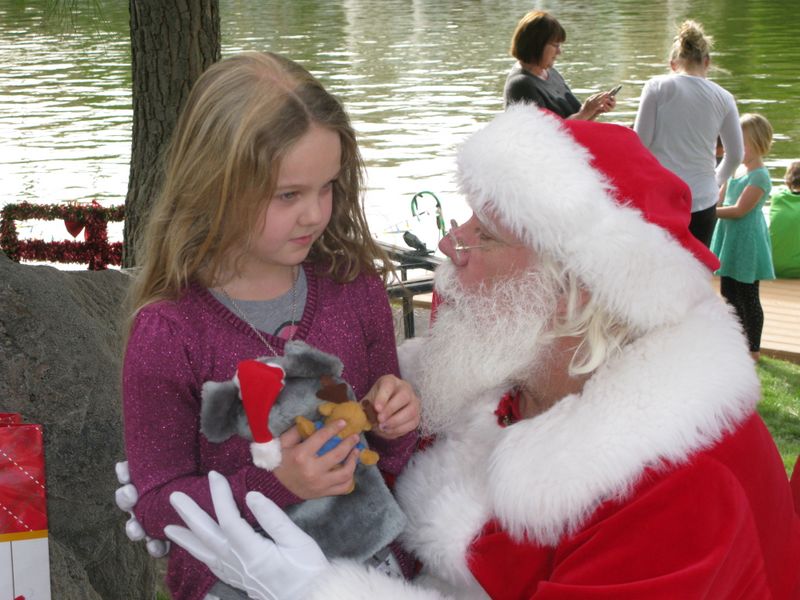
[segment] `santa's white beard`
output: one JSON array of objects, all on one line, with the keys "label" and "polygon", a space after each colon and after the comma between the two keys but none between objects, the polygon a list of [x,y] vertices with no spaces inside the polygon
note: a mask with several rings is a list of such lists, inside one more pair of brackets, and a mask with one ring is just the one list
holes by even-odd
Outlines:
[{"label": "santa's white beard", "polygon": [[549,330],[555,310],[557,293],[553,282],[539,273],[527,273],[491,286],[485,286],[473,294],[465,291],[456,278],[456,268],[449,262],[436,269],[436,289],[445,301],[439,306],[434,324],[421,350],[418,364],[420,368],[416,381],[422,404],[422,429],[427,434],[443,433],[457,421],[465,408],[488,391],[502,386],[508,389],[518,384],[534,380],[540,360],[547,351],[551,338]]}]

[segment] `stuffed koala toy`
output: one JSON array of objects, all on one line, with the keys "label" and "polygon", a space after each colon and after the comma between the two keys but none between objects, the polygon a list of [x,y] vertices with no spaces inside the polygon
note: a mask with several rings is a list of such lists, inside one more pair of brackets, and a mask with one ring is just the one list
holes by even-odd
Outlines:
[{"label": "stuffed koala toy", "polygon": [[[352,389],[341,377],[343,366],[339,359],[299,341],[286,343],[284,356],[242,361],[233,379],[222,382],[206,382],[202,387],[201,431],[211,442],[220,443],[235,435],[251,440],[251,451],[255,465],[270,470],[277,467],[281,460],[279,435],[296,424],[304,438],[323,425],[320,415],[335,419],[345,417],[349,427],[338,437],[343,439],[355,432],[369,431],[374,414],[371,405],[357,402]],[[404,527],[406,519],[377,469],[368,466],[377,463],[378,455],[364,446],[365,440],[362,434],[360,460],[354,476],[354,490],[347,495],[323,497],[304,501],[285,509],[290,518],[316,540],[328,558],[342,557],[365,561],[396,539]],[[331,448],[322,447],[320,454]],[[337,444],[335,437],[329,444]]]}]

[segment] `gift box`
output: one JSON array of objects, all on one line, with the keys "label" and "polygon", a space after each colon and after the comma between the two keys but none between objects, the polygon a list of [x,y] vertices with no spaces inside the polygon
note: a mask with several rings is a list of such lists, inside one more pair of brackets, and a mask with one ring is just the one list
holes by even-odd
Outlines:
[{"label": "gift box", "polygon": [[42,429],[40,425],[22,423],[21,415],[0,413],[0,600],[51,600],[50,587],[44,456]]}]

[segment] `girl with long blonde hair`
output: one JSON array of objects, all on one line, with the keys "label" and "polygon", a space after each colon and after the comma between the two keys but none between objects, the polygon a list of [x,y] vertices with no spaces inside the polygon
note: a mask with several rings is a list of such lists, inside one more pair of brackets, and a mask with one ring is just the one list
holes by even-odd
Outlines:
[{"label": "girl with long blonde hair", "polygon": [[[282,461],[272,472],[253,466],[248,441],[238,437],[212,445],[199,431],[201,384],[231,379],[240,360],[282,354],[287,339],[301,340],[343,360],[343,375],[358,396],[372,400],[380,425],[370,439],[381,455],[381,470],[395,474],[405,465],[415,444],[420,404],[410,386],[399,378],[391,311],[377,264],[387,260],[370,235],[361,202],[363,165],[350,121],[340,102],[301,66],[276,54],[247,52],[214,64],[197,80],[183,109],[167,154],[164,186],[145,231],[143,263],[130,294],[131,320],[124,363],[123,386],[126,445],[131,477],[140,494],[135,513],[150,536],[163,538],[163,527],[179,519],[167,500],[173,491],[183,491],[211,509],[206,473],[213,469],[225,474],[241,507],[248,491],[260,491],[284,508],[310,498],[344,494],[350,490],[356,462],[355,441],[348,439],[322,457],[315,452],[340,429],[339,425],[322,429],[303,442],[293,429],[281,435]],[[212,598],[227,594],[209,571],[179,548],[171,552],[167,581],[174,599]]]}]

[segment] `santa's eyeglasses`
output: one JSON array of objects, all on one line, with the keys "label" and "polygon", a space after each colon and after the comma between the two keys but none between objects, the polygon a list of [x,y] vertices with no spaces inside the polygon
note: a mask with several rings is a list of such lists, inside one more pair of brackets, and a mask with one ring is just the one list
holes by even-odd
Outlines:
[{"label": "santa's eyeglasses", "polygon": [[462,265],[466,263],[468,259],[469,252],[473,250],[478,250],[502,247],[516,247],[520,244],[512,244],[496,239],[489,239],[480,243],[472,244],[466,244],[456,235],[456,230],[460,227],[454,219],[450,219],[450,225],[451,227],[446,236],[449,240],[453,249],[452,262],[457,265]]}]

